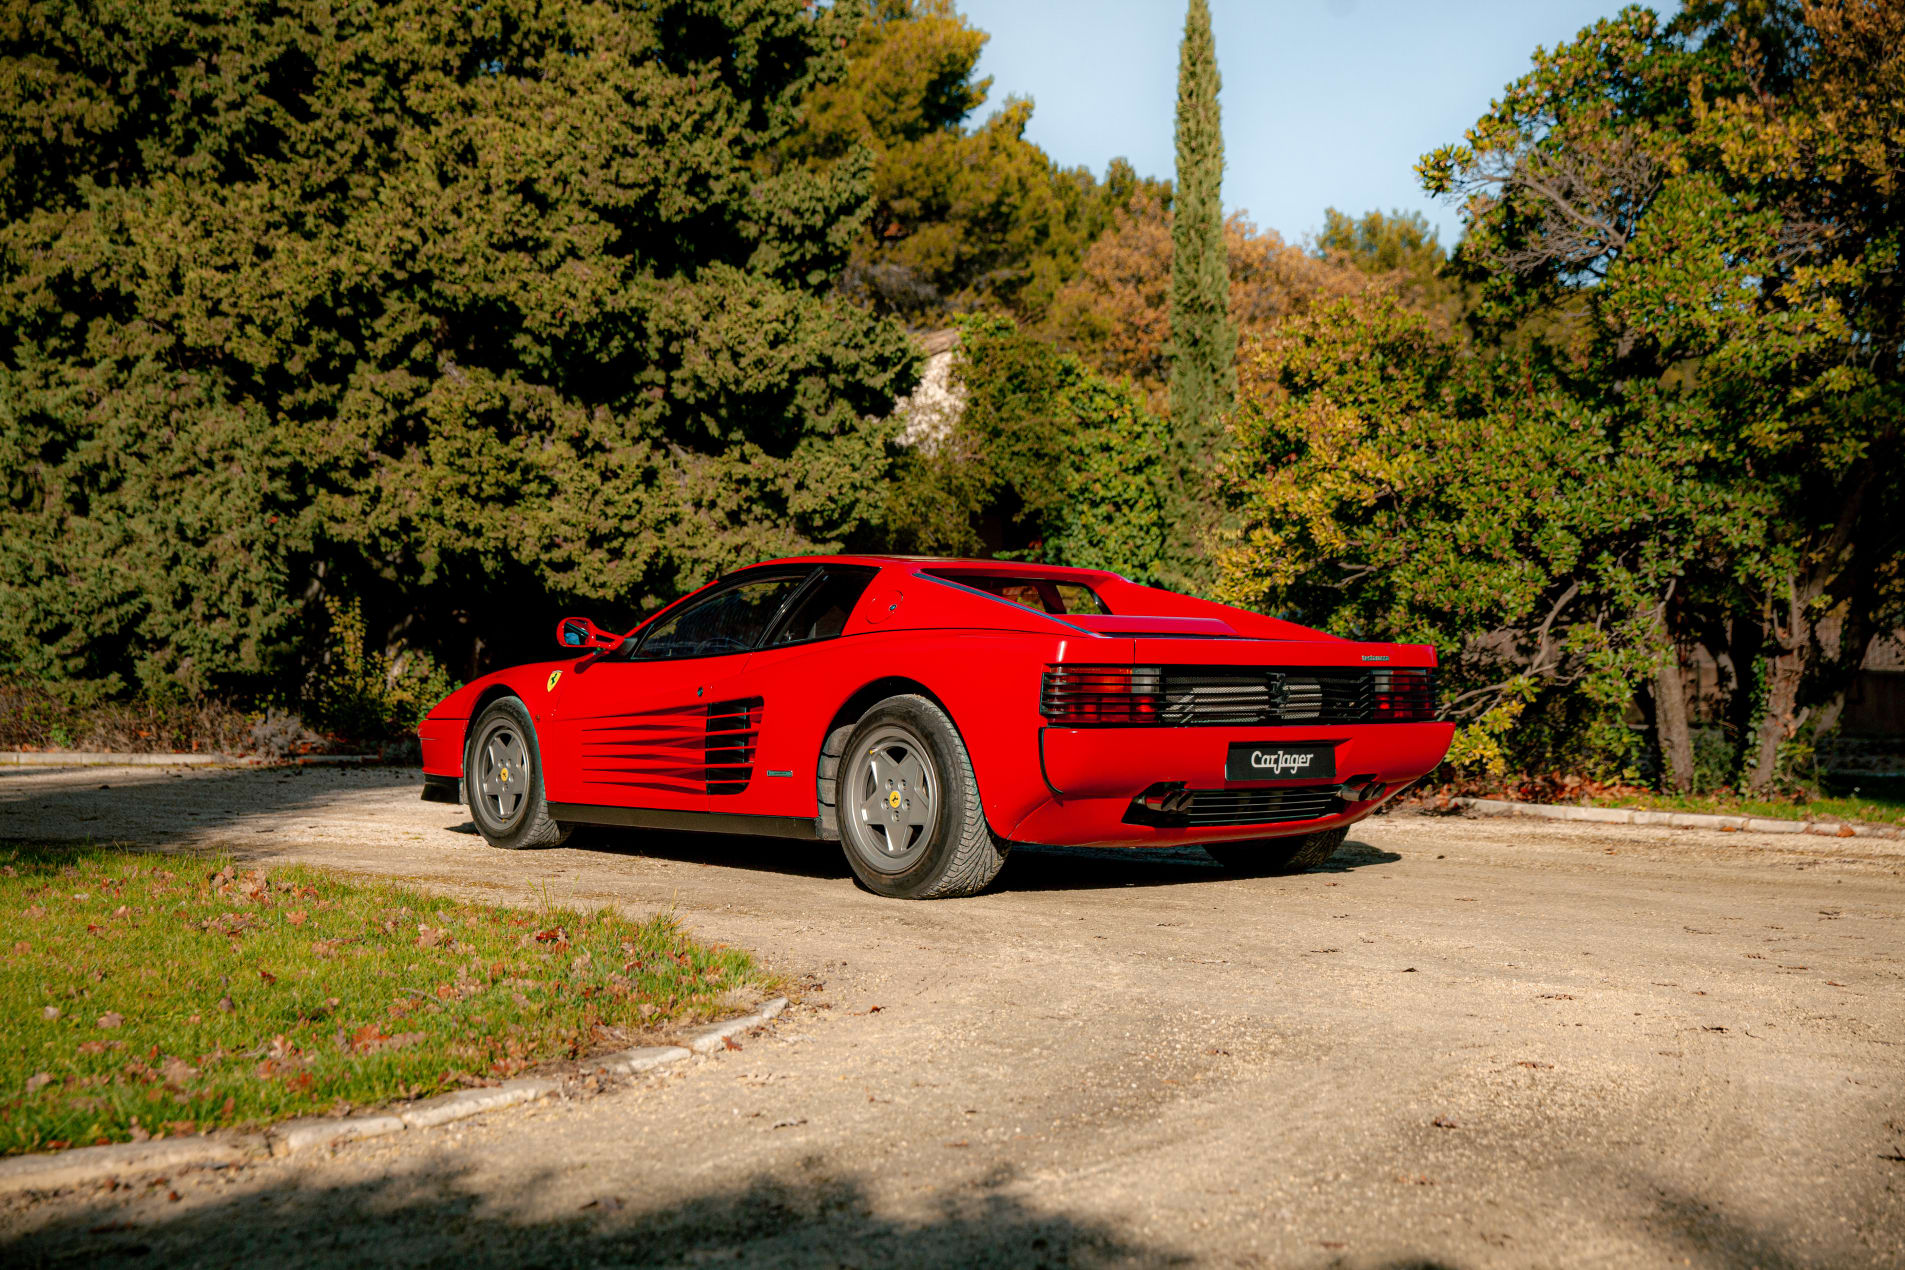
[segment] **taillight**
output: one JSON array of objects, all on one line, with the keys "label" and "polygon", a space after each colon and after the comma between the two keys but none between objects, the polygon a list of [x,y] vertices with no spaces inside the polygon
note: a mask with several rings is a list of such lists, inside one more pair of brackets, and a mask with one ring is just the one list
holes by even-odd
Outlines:
[{"label": "taillight", "polygon": [[1061,664],[1048,666],[1044,671],[1040,699],[1040,712],[1050,723],[1068,726],[1152,724],[1158,722],[1162,700],[1162,670],[1158,667],[1145,667]]},{"label": "taillight", "polygon": [[1425,668],[1396,668],[1373,670],[1373,696],[1372,719],[1379,721],[1432,721],[1437,714],[1432,671]]}]

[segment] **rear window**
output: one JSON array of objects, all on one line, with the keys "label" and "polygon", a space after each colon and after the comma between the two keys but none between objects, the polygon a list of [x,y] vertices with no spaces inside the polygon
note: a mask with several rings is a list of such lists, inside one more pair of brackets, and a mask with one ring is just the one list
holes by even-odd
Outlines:
[{"label": "rear window", "polygon": [[931,570],[923,570],[927,575],[983,591],[1011,602],[1053,615],[1077,614],[1108,615],[1110,610],[1090,587],[1078,581],[1028,577]]}]

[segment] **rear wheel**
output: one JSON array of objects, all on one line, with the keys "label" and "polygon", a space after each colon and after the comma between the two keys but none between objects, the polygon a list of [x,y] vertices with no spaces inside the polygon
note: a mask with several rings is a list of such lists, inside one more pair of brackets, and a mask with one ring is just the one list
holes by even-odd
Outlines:
[{"label": "rear wheel", "polygon": [[568,836],[571,828],[550,819],[542,777],[540,753],[529,712],[518,698],[504,696],[482,711],[470,731],[465,753],[464,780],[472,818],[479,832],[492,846],[505,849],[560,845]]},{"label": "rear wheel", "polygon": [[1292,837],[1206,845],[1205,850],[1228,871],[1244,876],[1269,876],[1301,873],[1325,863],[1346,838],[1346,826]]},{"label": "rear wheel", "polygon": [[994,838],[986,822],[969,756],[948,715],[930,700],[909,694],[883,700],[866,713],[849,738],[836,777],[836,797],[843,849],[858,880],[872,891],[895,898],[926,899],[973,895],[990,883],[1004,864],[1006,844]]}]

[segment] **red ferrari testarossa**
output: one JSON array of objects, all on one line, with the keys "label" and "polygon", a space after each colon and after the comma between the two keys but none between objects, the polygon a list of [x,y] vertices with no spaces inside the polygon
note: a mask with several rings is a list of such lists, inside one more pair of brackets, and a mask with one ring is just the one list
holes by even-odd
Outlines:
[{"label": "red ferrari testarossa", "polygon": [[1112,847],[1202,846],[1223,865],[1248,873],[1298,872],[1325,861],[1353,823],[1442,761],[1453,725],[1437,721],[1431,646],[1352,642],[1270,617],[1132,583],[1107,571],[982,561],[845,556],[776,560],[734,572],[669,606],[624,635],[573,617],[558,624],[557,643],[580,656],[497,671],[444,698],[421,724],[426,799],[468,803],[477,829],[498,848],[558,844],[578,824],[706,830],[841,841],[855,875],[876,893],[913,899],[974,894],[995,878],[1012,843]]}]

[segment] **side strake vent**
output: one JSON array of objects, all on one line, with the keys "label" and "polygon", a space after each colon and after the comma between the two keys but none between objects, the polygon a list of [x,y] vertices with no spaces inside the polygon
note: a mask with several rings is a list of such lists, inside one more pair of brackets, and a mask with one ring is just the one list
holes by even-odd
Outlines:
[{"label": "side strake vent", "polygon": [[1306,723],[1325,725],[1373,722],[1417,722],[1433,720],[1437,714],[1432,671],[1426,668],[1222,667],[1145,667],[1054,665],[1046,668],[1041,691],[1041,712],[1049,722],[1063,726],[1242,726]]},{"label": "side strake vent", "polygon": [[755,697],[710,704],[707,708],[705,751],[706,759],[706,790],[709,795],[727,795],[742,793],[751,781],[764,699]]}]

